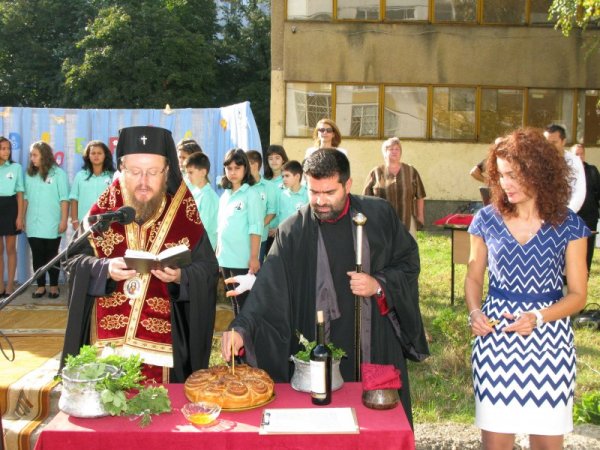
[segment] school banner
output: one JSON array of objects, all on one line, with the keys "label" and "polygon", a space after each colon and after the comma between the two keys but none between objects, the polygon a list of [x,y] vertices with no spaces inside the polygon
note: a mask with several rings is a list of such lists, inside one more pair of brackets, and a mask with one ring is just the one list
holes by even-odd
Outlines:
[{"label": "school banner", "polygon": [[[227,151],[235,147],[247,150],[262,150],[261,142],[249,102],[218,108],[194,109],[115,109],[86,109],[0,107],[0,134],[11,140],[13,160],[20,163],[25,171],[29,162],[29,148],[32,143],[41,140],[47,142],[53,149],[58,164],[66,171],[71,182],[83,164],[82,154],[89,140],[100,140],[106,143],[114,155],[119,129],[130,126],[157,126],[171,130],[175,143],[184,138],[195,139],[211,161],[210,179],[213,184],[222,175],[222,162]],[[29,247],[25,235],[21,234],[18,240],[18,258],[17,279],[21,283],[32,275]],[[70,227],[61,244],[61,250],[70,239],[72,233]]]}]

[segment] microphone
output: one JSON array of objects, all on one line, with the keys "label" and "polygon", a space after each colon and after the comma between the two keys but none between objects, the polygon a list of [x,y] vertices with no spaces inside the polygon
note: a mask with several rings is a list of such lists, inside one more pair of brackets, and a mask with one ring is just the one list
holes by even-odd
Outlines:
[{"label": "microphone", "polygon": [[117,222],[121,224],[125,225],[129,224],[133,222],[135,218],[136,212],[134,208],[129,206],[123,206],[117,210],[105,213],[104,214],[92,215],[88,217],[88,224],[94,224],[97,222],[101,222],[110,223]]}]

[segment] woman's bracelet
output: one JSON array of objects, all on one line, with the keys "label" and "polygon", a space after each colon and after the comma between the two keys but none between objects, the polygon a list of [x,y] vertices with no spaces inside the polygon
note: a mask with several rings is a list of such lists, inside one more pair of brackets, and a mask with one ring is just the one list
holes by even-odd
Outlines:
[{"label": "woman's bracelet", "polygon": [[469,312],[468,318],[467,323],[468,321],[468,326],[471,326],[472,324],[472,322],[471,318],[473,313],[478,311],[481,312],[481,309],[477,308]]}]

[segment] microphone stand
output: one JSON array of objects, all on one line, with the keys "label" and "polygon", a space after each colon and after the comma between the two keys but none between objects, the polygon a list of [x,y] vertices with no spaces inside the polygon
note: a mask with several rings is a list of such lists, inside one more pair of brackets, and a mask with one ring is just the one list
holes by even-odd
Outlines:
[{"label": "microphone stand", "polygon": [[[355,295],[355,328],[354,326],[355,340],[354,344],[355,350],[355,381],[361,381],[361,373],[360,369],[361,363],[361,307],[362,297]],[[362,249],[363,227],[367,220],[366,216],[361,213],[357,213],[352,219],[356,226],[356,273],[362,273]]]},{"label": "microphone stand", "polygon": [[100,232],[105,231],[110,223],[110,220],[100,220],[91,226],[75,239],[71,241],[65,249],[57,254],[53,259],[43,266],[37,269],[34,274],[11,294],[0,302],[0,311],[9,304],[32,284],[38,277],[42,275],[82,242],[93,232]]}]

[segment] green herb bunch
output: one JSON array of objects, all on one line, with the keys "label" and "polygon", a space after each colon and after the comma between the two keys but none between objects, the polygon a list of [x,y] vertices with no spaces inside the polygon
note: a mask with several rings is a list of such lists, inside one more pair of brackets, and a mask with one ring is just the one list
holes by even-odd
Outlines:
[{"label": "green herb bunch", "polygon": [[[141,417],[140,426],[144,427],[150,424],[152,414],[158,414],[171,411],[171,406],[167,390],[163,387],[144,386],[141,384],[145,377],[141,373],[141,366],[142,362],[138,354],[125,357],[114,354],[102,358],[98,357],[96,348],[89,346],[83,346],[77,356],[68,355],[65,364],[65,368],[74,368],[93,363],[98,365],[84,368],[80,375],[82,380],[94,380],[105,374],[105,365],[112,365],[119,369],[116,375],[108,374],[96,383],[96,388],[100,393],[101,402],[108,413],[114,416],[125,415],[137,415]],[[127,394],[133,390],[139,391],[134,396]]]},{"label": "green herb bunch", "polygon": [[[297,359],[306,362],[310,362],[310,354],[312,350],[316,345],[316,341],[309,341],[296,329],[296,335],[298,338],[300,344],[304,346],[304,350],[299,351],[293,356]],[[331,351],[333,360],[341,360],[342,357],[347,357],[346,352],[342,349],[337,347],[332,343],[328,343],[327,346]]]}]

